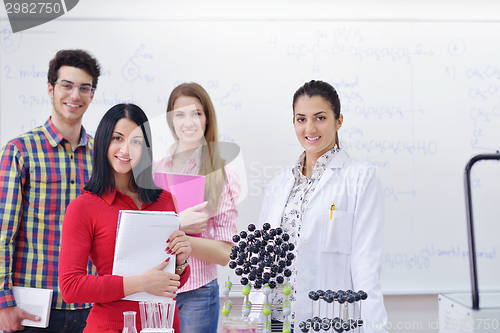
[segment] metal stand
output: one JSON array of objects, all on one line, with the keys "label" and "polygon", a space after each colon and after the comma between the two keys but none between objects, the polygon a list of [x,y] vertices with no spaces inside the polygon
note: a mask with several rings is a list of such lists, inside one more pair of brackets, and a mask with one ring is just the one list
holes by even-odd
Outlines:
[{"label": "metal stand", "polygon": [[490,332],[496,332],[500,330],[500,293],[481,293],[482,306],[480,309],[480,296],[478,286],[475,238],[473,218],[472,201],[471,170],[473,165],[477,162],[483,160],[500,160],[500,153],[494,154],[482,154],[474,157],[466,164],[464,179],[465,184],[466,210],[468,237],[470,270],[472,293],[439,294],[439,333],[452,332],[467,332],[471,333]]}]

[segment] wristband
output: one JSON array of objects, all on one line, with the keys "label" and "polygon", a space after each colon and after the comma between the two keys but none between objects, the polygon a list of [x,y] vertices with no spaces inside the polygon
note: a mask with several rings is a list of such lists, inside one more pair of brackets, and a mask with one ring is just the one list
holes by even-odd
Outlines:
[{"label": "wristband", "polygon": [[188,265],[189,264],[189,260],[188,257],[186,258],[184,263],[180,265],[176,265],[175,270],[178,271],[185,269]]}]

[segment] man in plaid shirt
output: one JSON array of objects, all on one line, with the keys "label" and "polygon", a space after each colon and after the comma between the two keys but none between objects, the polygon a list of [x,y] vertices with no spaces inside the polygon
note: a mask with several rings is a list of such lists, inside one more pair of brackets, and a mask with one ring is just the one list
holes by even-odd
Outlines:
[{"label": "man in plaid shirt", "polygon": [[16,306],[12,286],[52,289],[53,295],[49,326],[46,330],[28,327],[22,332],[82,332],[91,304],[69,304],[64,302],[61,296],[58,280],[58,261],[63,220],[67,205],[80,194],[91,173],[93,140],[82,126],[82,117],[93,98],[100,71],[98,61],[86,52],[81,50],[60,50],[50,62],[48,74],[48,93],[52,101],[52,114],[45,124],[19,136],[8,142],[0,154],[0,326],[0,330],[11,332],[23,329],[21,319],[40,320],[35,316],[28,313]]}]

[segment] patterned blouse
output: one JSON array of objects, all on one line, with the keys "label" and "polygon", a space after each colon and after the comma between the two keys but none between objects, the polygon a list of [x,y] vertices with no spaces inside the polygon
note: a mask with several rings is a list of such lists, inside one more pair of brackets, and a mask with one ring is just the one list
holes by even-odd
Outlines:
[{"label": "patterned blouse", "polygon": [[[305,160],[305,151],[301,154],[296,164],[292,169],[295,181],[284,209],[281,221],[281,227],[285,233],[289,234],[290,238],[289,243],[292,243],[296,246],[293,252],[296,257],[298,255],[297,244],[300,237],[300,233],[304,211],[308,205],[311,195],[315,191],[321,177],[332,159],[339,150],[336,146],[322,155],[317,161],[310,179],[302,174]],[[289,268],[292,272],[290,279],[290,285],[292,292],[289,297],[291,305],[291,321],[295,319],[296,282],[297,272],[294,260],[292,264]],[[282,305],[286,299],[282,292],[277,292],[273,291],[270,296],[273,305]],[[281,311],[272,311],[272,319],[285,322],[285,317]]]}]

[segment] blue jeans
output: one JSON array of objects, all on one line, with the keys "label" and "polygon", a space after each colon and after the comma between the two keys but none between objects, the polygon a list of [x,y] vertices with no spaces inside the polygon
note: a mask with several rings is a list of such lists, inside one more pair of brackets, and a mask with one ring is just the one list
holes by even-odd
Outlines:
[{"label": "blue jeans", "polygon": [[28,333],[42,332],[47,333],[82,333],[86,325],[86,320],[89,314],[90,309],[77,310],[63,310],[51,309],[49,322],[49,326],[46,328],[42,328],[30,327],[26,326],[24,330],[17,332]]},{"label": "blue jeans", "polygon": [[177,304],[179,311],[181,333],[217,333],[219,313],[219,287],[216,279],[197,289],[191,291],[180,293],[176,296]]}]

